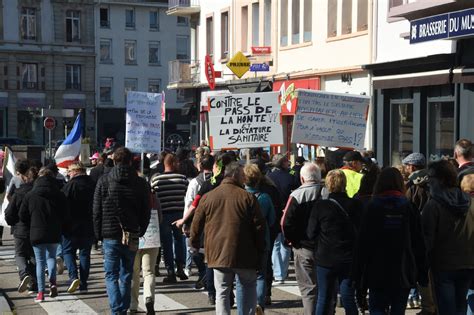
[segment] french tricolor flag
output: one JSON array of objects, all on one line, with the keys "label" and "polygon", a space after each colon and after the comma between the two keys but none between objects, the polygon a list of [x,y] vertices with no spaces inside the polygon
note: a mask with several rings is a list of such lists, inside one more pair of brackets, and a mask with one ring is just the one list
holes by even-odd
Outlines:
[{"label": "french tricolor flag", "polygon": [[72,130],[64,141],[57,150],[55,156],[55,160],[58,168],[67,168],[71,164],[79,159],[81,147],[82,134],[83,124],[81,116],[81,112],[77,117]]}]

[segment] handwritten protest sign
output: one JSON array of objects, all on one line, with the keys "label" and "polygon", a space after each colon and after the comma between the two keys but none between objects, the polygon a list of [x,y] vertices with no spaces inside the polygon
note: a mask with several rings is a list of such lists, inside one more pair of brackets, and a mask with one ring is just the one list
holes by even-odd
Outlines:
[{"label": "handwritten protest sign", "polygon": [[283,135],[280,114],[281,109],[278,100],[278,92],[269,92],[267,93],[235,94],[209,97],[209,117],[211,144],[213,149],[232,148],[247,148],[260,147],[274,145],[282,145],[283,141]]},{"label": "handwritten protest sign", "polygon": [[298,103],[293,125],[292,138],[292,143],[300,143],[334,147],[342,147],[359,149],[363,149],[365,135],[367,123],[367,115],[370,98],[365,96],[325,92],[298,89]]},{"label": "handwritten protest sign", "polygon": [[134,152],[161,153],[161,105],[162,95],[157,93],[151,93],[131,91],[127,93],[126,133],[126,147]]},{"label": "handwritten protest sign", "polygon": [[147,229],[146,232],[143,237],[140,237],[139,242],[139,249],[156,248],[161,247],[160,234],[158,218],[158,214],[157,210],[153,209],[151,211],[151,215],[149,224]]}]

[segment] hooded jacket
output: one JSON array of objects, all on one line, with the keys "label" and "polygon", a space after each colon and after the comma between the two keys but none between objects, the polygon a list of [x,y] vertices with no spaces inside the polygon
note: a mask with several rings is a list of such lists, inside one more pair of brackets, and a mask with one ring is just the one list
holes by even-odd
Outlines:
[{"label": "hooded jacket", "polygon": [[25,183],[20,186],[15,192],[5,212],[5,219],[8,224],[12,227],[12,232],[15,238],[29,239],[29,226],[20,220],[19,215],[20,208],[23,201],[26,195],[33,187],[33,183]]},{"label": "hooded jacket", "polygon": [[67,227],[64,232],[65,237],[78,238],[83,238],[81,237],[91,238],[94,236],[92,219],[92,210],[95,184],[91,178],[87,175],[79,175],[74,177],[64,186],[62,190],[69,202],[71,214],[69,222],[67,222]]},{"label": "hooded jacket", "polygon": [[95,189],[93,207],[93,222],[95,235],[97,239],[110,239],[121,240],[122,236],[122,226],[125,231],[134,232],[138,232],[142,237],[145,233],[150,219],[150,210],[149,199],[150,188],[146,180],[138,176],[136,172],[131,166],[125,165],[117,165],[107,174],[102,176],[99,180]]},{"label": "hooded jacket", "polygon": [[31,191],[27,193],[21,205],[19,216],[20,220],[30,227],[30,240],[33,246],[39,244],[60,243],[62,231],[62,227],[69,215],[69,208],[67,200],[64,195],[59,189],[56,179],[48,176],[41,176],[35,182]]},{"label": "hooded jacket", "polygon": [[429,263],[431,268],[436,271],[444,271],[464,269],[474,269],[474,205],[470,196],[462,191],[459,187],[447,188],[440,184],[437,180],[433,179],[430,183],[430,192],[431,198],[424,207],[422,214],[422,220],[427,249]]}]

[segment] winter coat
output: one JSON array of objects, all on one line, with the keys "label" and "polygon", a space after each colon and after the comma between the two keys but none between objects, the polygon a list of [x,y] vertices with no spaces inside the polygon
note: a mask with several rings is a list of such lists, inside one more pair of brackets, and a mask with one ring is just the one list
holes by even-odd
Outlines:
[{"label": "winter coat", "polygon": [[56,243],[61,243],[62,228],[64,223],[69,216],[69,207],[67,199],[59,189],[56,179],[48,176],[42,176],[37,179],[34,184],[32,189],[26,195],[21,205],[19,216],[20,220],[30,227],[30,240],[32,245]]},{"label": "winter coat", "polygon": [[26,195],[33,187],[33,183],[25,183],[20,186],[20,188],[16,189],[10,202],[5,212],[5,219],[8,224],[12,227],[12,233],[15,238],[28,239],[30,235],[29,230],[29,226],[20,220],[19,215],[20,209]]},{"label": "winter coat", "polygon": [[293,176],[287,171],[279,168],[275,168],[272,172],[267,175],[274,183],[280,192],[281,200],[283,207],[285,206],[288,200],[290,194],[292,190],[296,189],[298,185],[296,180],[294,176]]},{"label": "winter coat", "polygon": [[274,225],[275,221],[275,212],[272,201],[270,197],[267,193],[262,192],[255,188],[251,187],[246,187],[247,191],[252,194],[256,197],[259,204],[262,215],[264,218],[266,223],[265,228],[265,250],[270,250],[272,244],[270,244],[270,231],[269,227]]},{"label": "winter coat", "polygon": [[351,263],[353,259],[353,252],[357,236],[357,232],[360,224],[360,218],[362,211],[362,204],[360,200],[349,198],[345,192],[341,193],[329,193],[329,199],[317,201],[312,208],[307,228],[308,238],[315,243],[315,252],[317,265],[327,268],[331,268],[342,264]]},{"label": "winter coat", "polygon": [[125,231],[136,232],[143,236],[146,231],[150,218],[150,213],[149,196],[150,188],[146,180],[138,176],[136,172],[131,166],[125,165],[117,165],[107,174],[102,176],[99,180],[95,189],[93,205],[93,222],[95,235],[97,239],[110,239],[121,240],[122,236],[122,226]]},{"label": "winter coat", "polygon": [[430,197],[429,190],[429,179],[427,171],[423,169],[412,173],[409,177],[409,181],[407,185],[406,197],[415,205],[417,209],[421,212]]},{"label": "winter coat", "polygon": [[94,234],[92,216],[93,216],[92,212],[95,184],[91,178],[87,175],[79,175],[74,177],[64,186],[62,190],[69,202],[70,208],[70,220],[64,233],[65,237],[78,238],[92,238]]},{"label": "winter coat", "polygon": [[402,193],[389,191],[382,194],[374,196],[368,205],[365,213],[361,221],[360,229],[354,256],[352,277],[358,288],[371,288],[388,289],[413,288],[418,282],[426,287],[427,281],[427,270],[425,249],[419,212]]},{"label": "winter coat", "polygon": [[460,184],[464,176],[471,174],[474,174],[474,162],[469,162],[462,165],[458,169],[458,180]]},{"label": "winter coat", "polygon": [[257,199],[242,188],[231,178],[225,178],[220,185],[202,197],[196,210],[191,228],[190,242],[194,248],[199,248],[201,243],[201,234],[204,230],[205,255],[210,268],[226,268],[257,269],[265,247],[265,220],[261,213]]},{"label": "winter coat", "polygon": [[446,271],[464,269],[474,269],[474,239],[473,235],[474,227],[474,206],[472,198],[467,194],[461,191],[459,187],[449,188],[444,187],[436,180],[432,180],[430,184],[430,190],[431,198],[424,207],[422,215],[423,229],[425,237],[429,262],[431,268],[436,271]]}]

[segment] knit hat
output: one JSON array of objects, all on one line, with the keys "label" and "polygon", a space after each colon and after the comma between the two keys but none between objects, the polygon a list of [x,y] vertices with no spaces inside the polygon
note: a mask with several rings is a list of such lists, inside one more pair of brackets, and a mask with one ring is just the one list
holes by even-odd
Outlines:
[{"label": "knit hat", "polygon": [[402,160],[402,164],[406,165],[425,166],[426,162],[425,156],[421,153],[416,152],[410,154]]}]

